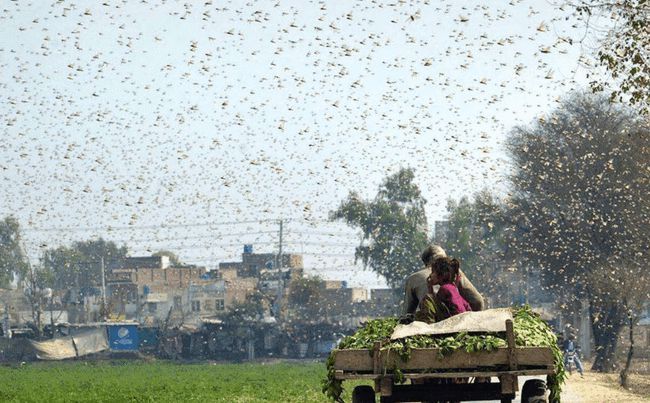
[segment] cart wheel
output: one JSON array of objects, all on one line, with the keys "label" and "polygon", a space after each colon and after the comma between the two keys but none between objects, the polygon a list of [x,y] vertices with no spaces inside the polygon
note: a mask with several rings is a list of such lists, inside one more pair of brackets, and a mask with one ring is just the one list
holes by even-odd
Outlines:
[{"label": "cart wheel", "polygon": [[532,379],[526,381],[523,386],[522,390],[521,403],[548,403],[548,400],[546,392],[547,390],[545,381],[538,379]]},{"label": "cart wheel", "polygon": [[353,390],[352,397],[352,403],[375,403],[375,391],[371,386],[367,385],[356,386]]}]

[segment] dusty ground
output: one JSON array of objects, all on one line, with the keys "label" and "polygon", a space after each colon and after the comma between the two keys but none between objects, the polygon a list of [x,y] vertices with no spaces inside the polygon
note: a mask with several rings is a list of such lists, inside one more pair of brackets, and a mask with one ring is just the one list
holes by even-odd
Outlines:
[{"label": "dusty ground", "polygon": [[618,374],[607,374],[595,373],[587,371],[582,379],[575,371],[568,379],[563,389],[562,398],[562,403],[595,403],[650,402],[650,374],[633,374],[630,378],[630,389],[626,390],[618,386]]}]

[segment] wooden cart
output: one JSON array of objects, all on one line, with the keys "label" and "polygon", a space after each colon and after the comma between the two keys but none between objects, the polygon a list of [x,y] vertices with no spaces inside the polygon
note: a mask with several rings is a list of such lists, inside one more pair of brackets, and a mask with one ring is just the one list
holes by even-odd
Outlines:
[{"label": "wooden cart", "polygon": [[[395,351],[381,350],[381,343],[376,343],[373,349],[355,349],[335,350],[335,377],[340,380],[353,379],[375,380],[375,388],[365,385],[356,387],[353,392],[353,403],[364,403],[375,402],[375,394],[380,393],[380,402],[441,401],[460,401],[499,400],[503,402],[512,402],[518,390],[518,376],[544,376],[555,372],[553,351],[548,347],[515,347],[515,342],[512,321],[508,320],[506,324],[506,333],[507,347],[498,348],[490,352],[485,351],[469,353],[459,350],[443,357],[438,349],[413,349],[408,361],[402,361]],[[525,382],[522,392],[521,401],[527,403],[540,403],[547,402],[546,383],[541,379],[532,379]],[[468,378],[471,377],[498,377],[499,383],[482,383],[442,384],[438,381],[426,381],[435,378]],[[395,368],[400,370],[405,379],[410,379],[411,383],[397,384],[395,377]]]}]

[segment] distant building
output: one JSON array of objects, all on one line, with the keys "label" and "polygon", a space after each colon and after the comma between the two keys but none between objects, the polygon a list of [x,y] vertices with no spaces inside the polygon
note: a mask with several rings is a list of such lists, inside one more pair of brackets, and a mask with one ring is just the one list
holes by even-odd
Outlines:
[{"label": "distant building", "polygon": [[200,317],[217,316],[229,310],[236,304],[245,302],[247,296],[255,291],[258,283],[256,279],[246,278],[240,279],[234,278],[229,280],[219,279],[205,279],[194,282],[190,285],[189,294],[190,307],[192,314]]},{"label": "distant building", "polygon": [[255,277],[259,277],[262,273],[274,270],[283,269],[288,271],[290,279],[301,278],[304,270],[302,255],[284,253],[280,256],[272,253],[267,253],[259,254],[253,253],[252,245],[246,245],[242,254],[242,260],[239,262],[225,262],[219,264],[219,272],[230,275],[232,275],[232,271],[235,270],[238,278]]},{"label": "distant building", "polygon": [[398,296],[393,289],[386,288],[384,289],[371,289],[371,296],[369,302],[370,309],[369,310],[371,315],[378,317],[398,316],[401,312],[402,295]]},{"label": "distant building", "polygon": [[256,281],[257,289],[263,294],[266,301],[271,304],[273,314],[277,315],[284,310],[289,284],[293,281],[303,277],[304,269],[302,255],[286,253],[279,255],[271,253],[253,253],[253,245],[245,245],[242,255],[242,260],[238,262],[228,262],[220,263],[218,271],[220,278],[230,281],[234,285],[241,286],[246,281]]},{"label": "distant building", "polygon": [[434,236],[433,238],[435,243],[439,245],[444,245],[448,242],[449,220],[438,220],[440,221],[435,221],[434,226]]},{"label": "distant building", "polygon": [[190,303],[188,290],[192,282],[200,281],[206,273],[205,267],[189,266],[171,267],[167,256],[152,256],[148,257],[135,257],[123,259],[110,265],[106,277],[107,297],[112,313],[128,318],[141,317],[149,314],[156,317],[165,316],[170,308],[176,306],[181,307]]},{"label": "distant building", "polygon": [[346,288],[347,286],[347,282],[342,280],[324,280],[325,288],[326,289],[335,289]]}]

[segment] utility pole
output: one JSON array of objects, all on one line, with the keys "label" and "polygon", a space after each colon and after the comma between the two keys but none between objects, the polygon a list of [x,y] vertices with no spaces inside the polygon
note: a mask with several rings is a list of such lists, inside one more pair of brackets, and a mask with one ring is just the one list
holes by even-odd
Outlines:
[{"label": "utility pole", "polygon": [[53,317],[53,310],[54,312],[53,305],[53,291],[50,295],[50,302],[49,300],[50,306],[50,323],[52,335],[51,338],[55,338],[56,334],[55,329],[55,321]]},{"label": "utility pole", "polygon": [[105,276],[105,272],[104,257],[102,256],[100,260],[101,267],[102,285],[102,320],[105,321],[106,319],[107,314],[106,307],[106,295]]},{"label": "utility pole", "polygon": [[36,291],[37,283],[35,276],[34,269],[31,264],[25,245],[24,240],[21,240],[21,253],[26,261],[28,266],[29,274],[29,282],[30,292],[28,296],[32,311],[32,319],[34,320],[37,330],[37,338],[40,338],[42,332],[41,319],[41,301],[42,293]]},{"label": "utility pole", "polygon": [[283,253],[283,221],[281,218],[279,221],[279,248],[277,269],[278,271],[278,294],[276,298],[276,304],[274,315],[279,318],[281,309],[282,299],[284,292],[284,287],[285,285],[282,272],[283,260],[282,251]]},{"label": "utility pole", "polygon": [[283,239],[283,221],[284,220],[280,219],[279,224],[280,225],[279,230],[279,261],[278,268],[281,269],[282,267],[282,259]]}]

